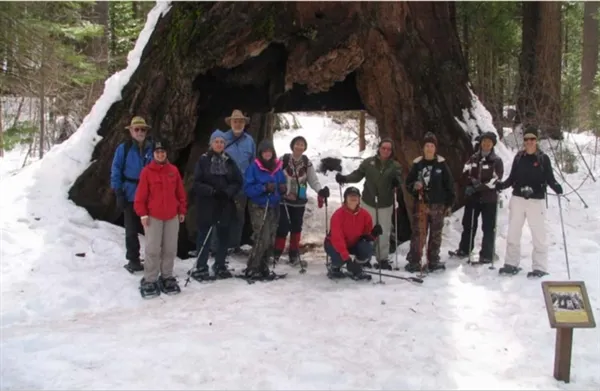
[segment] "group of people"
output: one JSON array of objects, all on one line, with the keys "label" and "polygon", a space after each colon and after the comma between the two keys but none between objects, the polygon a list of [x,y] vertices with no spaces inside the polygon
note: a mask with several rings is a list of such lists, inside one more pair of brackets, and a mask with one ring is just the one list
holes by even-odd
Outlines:
[{"label": "group of people", "polygon": [[[196,262],[189,276],[199,281],[233,277],[226,264],[227,253],[239,251],[247,207],[253,232],[253,245],[243,277],[249,279],[274,279],[268,265],[280,261],[289,235],[288,255],[290,264],[307,267],[300,257],[300,242],[309,185],[317,194],[319,207],[326,205],[331,191],[321,185],[314,166],[305,154],[308,142],[300,135],[290,142],[291,151],[279,159],[271,140],[262,140],[256,148],[254,139],[244,129],[250,120],[238,109],[225,119],[230,128],[227,132],[217,130],[211,134],[208,151],[200,156],[195,166],[192,192],[196,210]],[[360,280],[372,277],[362,269],[371,266],[371,258],[375,255],[375,268],[392,270],[389,258],[393,216],[396,212],[397,198],[404,196],[403,189],[412,197],[412,232],[406,272],[422,272],[446,269],[440,255],[444,217],[450,214],[456,198],[454,178],[445,159],[437,153],[438,143],[436,136],[429,131],[423,139],[421,155],[413,161],[405,181],[402,176],[402,168],[395,158],[394,141],[386,138],[379,143],[376,155],[366,159],[349,175],[338,173],[335,178],[340,187],[365,180],[363,191],[353,186],[345,188],[341,207],[332,214],[324,245],[328,260],[328,277],[333,278],[351,277]],[[179,224],[184,222],[187,211],[187,197],[178,168],[168,162],[166,141],[158,139],[151,141],[146,137],[149,127],[142,117],[134,117],[128,127],[132,140],[119,145],[115,153],[111,173],[111,186],[116,194],[117,206],[123,211],[126,236],[126,269],[131,272],[144,271],[140,289],[144,297],[181,291],[172,272],[177,250]],[[547,185],[560,195],[563,190],[554,178],[549,158],[537,148],[537,129],[529,127],[524,133],[525,149],[515,157],[509,177],[503,182],[503,161],[495,154],[496,134],[488,132],[481,135],[477,152],[467,161],[460,184],[465,187],[466,203],[463,219],[463,232],[459,247],[452,255],[467,258],[473,264],[490,263],[495,259],[495,240],[498,192],[512,186],[505,266],[500,269],[501,274],[516,274],[519,270],[521,229],[526,218],[532,230],[534,247],[532,276],[541,277],[547,273],[547,255],[543,201]],[[477,263],[471,261],[478,215],[482,216],[483,240]],[[146,258],[142,266],[138,232],[140,222],[146,235]],[[212,274],[208,264],[210,253],[214,254]],[[427,242],[426,263],[422,263],[424,243]]]}]

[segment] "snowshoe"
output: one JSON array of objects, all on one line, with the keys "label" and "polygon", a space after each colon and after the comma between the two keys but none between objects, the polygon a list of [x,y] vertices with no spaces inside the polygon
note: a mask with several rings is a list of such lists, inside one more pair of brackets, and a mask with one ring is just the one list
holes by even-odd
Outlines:
[{"label": "snowshoe", "polygon": [[446,270],[446,267],[444,263],[442,262],[430,262],[429,264],[428,262],[427,268],[429,272],[433,272],[439,270]]},{"label": "snowshoe", "polygon": [[170,277],[162,278],[162,276],[159,280],[160,289],[162,293],[164,293],[168,295],[175,295],[180,293],[181,292],[181,288],[179,286],[175,277]]},{"label": "snowshoe", "polygon": [[222,266],[224,267],[213,268],[214,274],[217,279],[226,279],[231,278],[233,277],[232,273],[228,270],[226,266]]},{"label": "snowshoe", "polygon": [[504,266],[499,269],[499,275],[508,275],[510,276],[515,275],[521,271],[522,270],[520,267],[516,267],[511,265],[505,264]]},{"label": "snowshoe", "polygon": [[301,260],[299,262],[301,270],[300,269],[299,273],[302,274],[306,273],[306,269],[308,265],[309,264],[305,261]]},{"label": "snowshoe", "polygon": [[356,273],[346,272],[346,276],[356,281],[370,281],[372,278],[373,277],[369,274],[365,273],[362,271],[360,273]]},{"label": "snowshoe", "polygon": [[362,266],[362,267],[371,269],[372,267],[372,265],[370,261],[368,261],[366,262],[361,264]]},{"label": "snowshoe", "polygon": [[154,282],[146,282],[144,278],[140,281],[140,288],[139,286],[141,296],[145,299],[149,299],[160,296],[161,291],[159,285],[158,281]]},{"label": "snowshoe", "polygon": [[548,273],[540,270],[538,270],[536,269],[532,271],[527,273],[527,278],[541,278],[549,274]]},{"label": "snowshoe", "polygon": [[452,251],[453,250],[448,251],[448,255],[451,257],[456,257],[462,259],[467,258],[469,257],[469,253],[464,251],[460,249],[459,249]]},{"label": "snowshoe", "polygon": [[197,258],[199,253],[199,251],[195,250],[190,250],[192,251],[188,251],[188,256],[191,258]]},{"label": "snowshoe", "polygon": [[290,251],[288,255],[289,257],[289,262],[288,260],[289,265],[294,266],[300,263],[300,255],[298,251]]},{"label": "snowshoe", "polygon": [[327,277],[331,279],[342,279],[346,277],[346,274],[342,271],[340,267],[333,267],[329,268],[327,273]]},{"label": "snowshoe", "polygon": [[143,264],[142,266],[141,261],[129,261],[128,263],[124,265],[124,267],[126,270],[132,274],[135,274],[135,272],[143,271],[144,269]]},{"label": "snowshoe", "polygon": [[197,268],[189,274],[191,278],[201,283],[204,282],[217,280],[215,276],[210,276],[209,270],[207,266],[202,266],[204,267]]},{"label": "snowshoe", "polygon": [[389,261],[390,260],[385,259],[379,261],[374,264],[374,268],[376,269],[387,270],[392,270],[392,266]]},{"label": "snowshoe", "polygon": [[405,265],[405,271],[409,272],[410,273],[420,272],[421,270],[421,265],[418,263],[417,263],[410,262]]},{"label": "snowshoe", "polygon": [[357,281],[360,280],[371,280],[372,276],[368,273],[364,273],[363,268],[364,264],[361,264],[355,261],[351,261],[346,264],[347,270],[347,276]]}]

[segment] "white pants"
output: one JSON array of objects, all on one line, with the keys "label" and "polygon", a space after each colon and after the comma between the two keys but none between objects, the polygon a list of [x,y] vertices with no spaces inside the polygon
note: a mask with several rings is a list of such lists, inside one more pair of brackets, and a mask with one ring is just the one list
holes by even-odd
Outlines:
[{"label": "white pants", "polygon": [[507,238],[507,244],[505,258],[505,264],[515,266],[519,266],[520,262],[520,243],[522,235],[522,229],[526,219],[531,232],[533,242],[532,261],[532,269],[547,272],[548,251],[546,242],[545,205],[545,200],[533,199],[527,199],[513,195],[510,200],[509,205],[509,224]]},{"label": "white pants", "polygon": [[376,260],[388,260],[390,247],[390,234],[392,222],[393,206],[391,206],[384,208],[378,208],[377,214],[375,208],[361,202],[361,206],[371,215],[373,221],[373,225],[377,224],[377,220],[382,228],[383,233],[379,238],[379,243],[376,242],[375,248],[376,252]]}]

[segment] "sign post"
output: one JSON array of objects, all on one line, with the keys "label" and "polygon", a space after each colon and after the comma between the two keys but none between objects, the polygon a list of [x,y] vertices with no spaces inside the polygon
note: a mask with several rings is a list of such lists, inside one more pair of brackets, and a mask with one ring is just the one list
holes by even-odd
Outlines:
[{"label": "sign post", "polygon": [[554,281],[543,281],[542,286],[548,316],[551,328],[557,328],[555,348],[554,375],[555,379],[569,383],[572,351],[573,331],[574,328],[595,328],[595,322],[591,308],[584,281],[568,281],[564,282]]}]

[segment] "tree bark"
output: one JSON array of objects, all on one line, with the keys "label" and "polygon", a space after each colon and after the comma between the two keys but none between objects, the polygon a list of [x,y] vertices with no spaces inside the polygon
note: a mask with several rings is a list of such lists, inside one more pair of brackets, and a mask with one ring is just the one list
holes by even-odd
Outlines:
[{"label": "tree bark", "polygon": [[581,80],[580,101],[580,125],[586,127],[590,126],[590,116],[589,109],[591,97],[591,93],[594,87],[595,78],[598,71],[598,67],[599,47],[600,43],[599,36],[599,22],[598,22],[600,7],[600,2],[596,1],[586,1],[584,5],[583,45]]},{"label": "tree bark", "polygon": [[[171,10],[160,19],[144,51],[138,68],[122,92],[122,98],[109,109],[98,131],[102,139],[95,148],[90,166],[78,179],[70,191],[70,197],[97,218],[116,222],[118,215],[109,185],[110,167],[115,147],[127,137],[124,128],[133,115],[142,115],[152,126],[153,135],[160,134],[171,142],[170,160],[179,167],[187,187],[191,186],[194,163],[206,149],[210,133],[216,128],[225,128],[224,118],[236,107],[251,117],[250,129],[257,142],[268,134],[255,132],[263,128],[268,112],[364,110],[375,117],[380,135],[394,139],[398,158],[406,176],[412,162],[421,152],[421,141],[425,132],[433,131],[439,139],[439,153],[447,159],[454,175],[458,178],[465,160],[472,152],[471,139],[457,121],[472,109],[472,97],[468,88],[468,77],[456,30],[453,26],[449,2],[283,2],[219,2],[211,3],[173,2]],[[186,233],[192,241],[195,234],[194,199],[190,199]]]},{"label": "tree bark", "polygon": [[522,49],[520,63],[520,77],[518,94],[516,122],[539,127],[549,137],[556,139],[562,139],[560,94],[561,78],[561,2],[523,2]]}]

